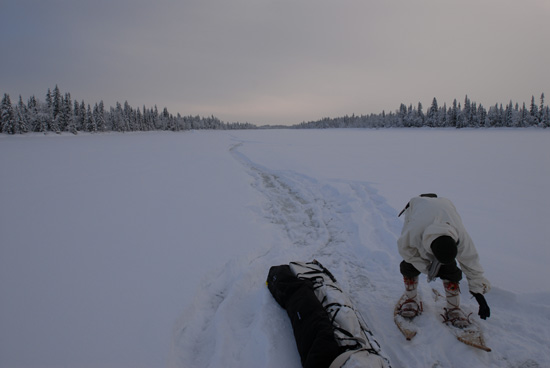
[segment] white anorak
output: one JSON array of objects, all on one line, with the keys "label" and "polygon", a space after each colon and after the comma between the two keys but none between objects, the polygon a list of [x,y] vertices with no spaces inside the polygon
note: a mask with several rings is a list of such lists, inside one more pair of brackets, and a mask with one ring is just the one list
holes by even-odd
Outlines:
[{"label": "white anorak", "polygon": [[404,224],[401,235],[397,242],[399,252],[405,261],[411,264],[422,273],[428,274],[429,267],[435,258],[431,249],[431,242],[440,236],[450,236],[458,245],[457,261],[466,277],[471,292],[484,294],[490,290],[490,283],[483,275],[483,269],[479,261],[479,257],[472,239],[467,232],[455,207],[451,201],[445,198],[417,197],[411,199],[405,212]]}]

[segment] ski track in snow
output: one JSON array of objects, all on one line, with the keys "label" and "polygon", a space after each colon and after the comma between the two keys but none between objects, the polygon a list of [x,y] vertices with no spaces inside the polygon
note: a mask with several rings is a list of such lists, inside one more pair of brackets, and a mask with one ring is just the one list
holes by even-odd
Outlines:
[{"label": "ski track in snow", "polygon": [[[492,353],[481,352],[458,342],[441,323],[439,316],[443,301],[434,301],[431,288],[442,289],[438,282],[428,284],[423,277],[418,290],[423,297],[424,313],[418,320],[420,331],[413,341],[407,343],[393,323],[393,305],[403,292],[396,241],[403,225],[395,209],[389,206],[370,183],[338,180],[320,181],[297,172],[271,170],[256,163],[238,150],[245,143],[239,142],[229,150],[253,178],[253,185],[265,198],[264,206],[259,211],[259,215],[281,230],[281,236],[275,239],[271,247],[243,258],[229,260],[219,272],[204,279],[199,292],[174,328],[170,367],[301,367],[290,323],[285,311],[272,298],[264,282],[271,266],[297,261],[318,260],[332,272],[366,321],[394,367],[469,367],[476,366],[522,368],[542,367],[541,362],[550,362],[548,350],[550,315],[549,300],[522,300],[521,296],[494,288],[488,299],[492,308],[492,318],[481,322]],[[476,318],[477,306],[469,297],[466,284],[462,284],[462,307]],[[541,323],[537,325],[528,324],[531,319],[521,317],[534,313],[541,315]]]}]

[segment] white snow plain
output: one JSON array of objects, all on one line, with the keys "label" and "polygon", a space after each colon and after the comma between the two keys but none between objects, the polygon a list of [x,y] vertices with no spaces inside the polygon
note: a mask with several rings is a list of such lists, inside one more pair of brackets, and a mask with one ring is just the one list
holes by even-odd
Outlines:
[{"label": "white snow plain", "polygon": [[[288,317],[264,287],[269,267],[294,261],[318,260],[334,274],[368,324],[394,367],[550,367],[550,242],[550,129],[478,129],[287,130],[128,133],[0,136],[0,367],[287,367],[301,367]],[[442,290],[440,281],[428,284],[424,275],[419,286],[426,310],[420,318],[421,331],[413,341],[406,341],[392,322],[393,305],[403,292],[396,243],[403,221],[396,216],[412,196],[432,191],[453,201],[475,243],[493,291],[486,295],[492,314],[485,322],[478,319],[476,302],[469,297],[467,284],[462,282],[462,305],[483,327],[491,353],[481,352],[458,342],[440,322],[441,302],[433,300],[431,288]]]}]

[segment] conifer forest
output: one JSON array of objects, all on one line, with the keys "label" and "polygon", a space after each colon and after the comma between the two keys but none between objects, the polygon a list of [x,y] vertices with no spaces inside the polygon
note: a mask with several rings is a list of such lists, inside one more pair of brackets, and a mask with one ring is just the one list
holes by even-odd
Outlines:
[{"label": "conifer forest", "polygon": [[304,122],[290,126],[257,126],[251,123],[226,123],[213,116],[205,117],[189,115],[183,116],[178,112],[175,116],[165,108],[160,112],[156,105],[152,108],[137,108],[130,106],[127,101],[123,104],[117,102],[115,106],[107,109],[102,101],[91,104],[71,98],[71,93],[62,93],[57,85],[53,90],[48,89],[44,101],[32,96],[25,102],[21,96],[14,102],[6,92],[3,96],[0,107],[0,133],[9,134],[19,134],[31,132],[55,133],[68,132],[75,134],[79,132],[109,132],[152,131],[156,130],[173,131],[208,129],[214,130],[272,128],[280,127],[301,129],[312,128],[318,129],[335,128],[378,128],[421,127],[480,128],[507,127],[514,128],[533,127],[550,128],[550,108],[545,102],[544,92],[538,100],[533,95],[529,104],[510,101],[506,104],[498,103],[487,108],[473,101],[467,96],[460,102],[455,99],[449,107],[445,102],[441,106],[435,97],[426,111],[420,102],[416,106],[403,104],[395,111],[376,114],[347,116],[333,118],[327,117],[316,121]]}]

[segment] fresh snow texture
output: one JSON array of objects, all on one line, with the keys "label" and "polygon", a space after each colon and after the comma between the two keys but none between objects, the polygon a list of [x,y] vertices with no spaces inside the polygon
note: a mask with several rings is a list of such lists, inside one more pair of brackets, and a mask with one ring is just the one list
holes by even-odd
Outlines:
[{"label": "fresh snow texture", "polygon": [[[301,367],[288,317],[264,286],[269,267],[294,261],[320,260],[335,276],[373,332],[394,367],[550,367],[550,290],[549,281],[550,197],[550,131],[537,129],[509,130],[391,129],[383,130],[279,130],[125,134],[0,136],[0,367]],[[397,214],[412,196],[432,191],[453,201],[475,243],[493,290],[486,295],[492,314],[486,321],[478,320],[476,300],[470,298],[466,282],[462,282],[462,306],[481,325],[492,352],[488,353],[458,343],[441,322],[442,301],[432,299],[432,287],[443,293],[440,280],[429,284],[422,275],[419,287],[424,303],[424,313],[418,320],[421,332],[411,341],[406,341],[393,323],[393,305],[403,292],[396,241],[403,225]]]}]

